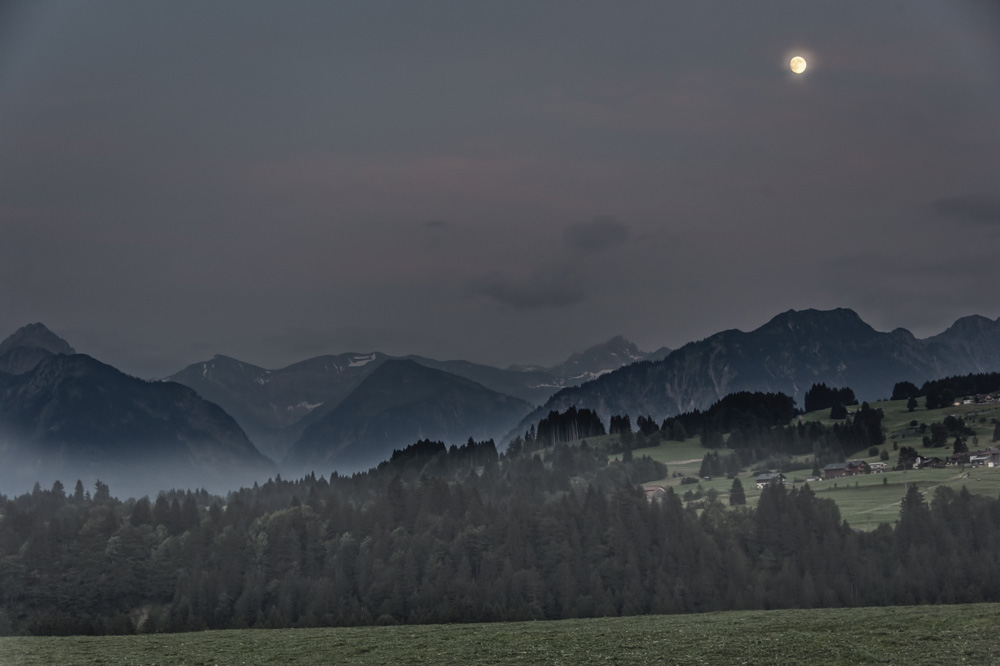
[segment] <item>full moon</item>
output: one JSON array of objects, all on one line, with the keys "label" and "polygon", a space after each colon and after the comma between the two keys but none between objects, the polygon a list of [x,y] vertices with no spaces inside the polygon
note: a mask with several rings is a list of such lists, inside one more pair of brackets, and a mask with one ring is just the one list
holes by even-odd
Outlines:
[{"label": "full moon", "polygon": [[796,56],[791,59],[789,65],[792,72],[799,74],[803,73],[807,67],[807,62],[802,56]]}]

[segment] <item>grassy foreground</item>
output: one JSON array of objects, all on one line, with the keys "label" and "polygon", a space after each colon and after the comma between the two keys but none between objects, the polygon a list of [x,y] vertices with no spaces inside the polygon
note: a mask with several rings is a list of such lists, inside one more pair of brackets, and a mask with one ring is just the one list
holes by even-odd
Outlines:
[{"label": "grassy foreground", "polygon": [[0,638],[0,664],[7,666],[62,664],[114,665],[399,664],[705,664],[887,664],[926,665],[1000,663],[1000,633],[995,630],[1000,604],[743,612],[522,623],[280,630],[253,630],[114,637]]}]

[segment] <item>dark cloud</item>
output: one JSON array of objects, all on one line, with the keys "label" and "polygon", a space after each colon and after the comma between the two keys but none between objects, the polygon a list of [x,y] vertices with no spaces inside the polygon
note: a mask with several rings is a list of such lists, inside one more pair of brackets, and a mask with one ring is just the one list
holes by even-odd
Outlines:
[{"label": "dark cloud", "polygon": [[929,204],[934,213],[942,218],[974,224],[1000,224],[1000,197],[994,197],[983,195],[965,195],[938,199]]},{"label": "dark cloud", "polygon": [[551,269],[537,272],[524,279],[513,278],[497,274],[493,274],[470,281],[468,288],[469,294],[485,296],[498,303],[519,310],[526,310],[544,308],[561,308],[577,304],[585,300],[587,294],[581,280],[576,277],[573,271]]},{"label": "dark cloud", "polygon": [[587,222],[579,222],[571,224],[566,230],[565,237],[570,246],[585,253],[595,253],[603,251],[624,243],[629,236],[629,229],[614,216],[598,216]]}]

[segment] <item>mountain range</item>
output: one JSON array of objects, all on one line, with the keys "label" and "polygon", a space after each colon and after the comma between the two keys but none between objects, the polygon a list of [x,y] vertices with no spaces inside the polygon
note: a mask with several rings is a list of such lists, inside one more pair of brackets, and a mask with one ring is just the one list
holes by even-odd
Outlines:
[{"label": "mountain range", "polygon": [[249,482],[277,471],[275,465],[255,448],[236,421],[217,405],[207,401],[191,389],[174,382],[151,382],[131,377],[87,355],[74,353],[73,348],[38,323],[20,329],[0,345],[0,451],[3,459],[0,481],[17,486],[24,482],[85,479],[114,483],[118,491],[139,494],[177,485],[223,489],[235,482]]},{"label": "mountain range", "polygon": [[901,327],[887,333],[875,330],[850,309],[785,311],[754,331],[727,330],[681,347],[660,361],[635,363],[581,385],[561,390],[522,421],[510,436],[518,434],[552,410],[562,411],[570,407],[594,409],[606,423],[613,414],[649,415],[658,420],[695,409],[705,409],[725,395],[739,391],[782,392],[797,399],[801,407],[805,392],[815,383],[851,388],[862,401],[889,397],[895,382],[907,380],[919,385],[926,380],[952,375],[1000,370],[1000,322],[977,316],[962,317],[941,334],[920,340]]},{"label": "mountain range", "polygon": [[[192,364],[168,378],[192,388],[205,398],[220,405],[235,417],[262,451],[280,462],[309,427],[337,408],[370,375],[387,362],[407,360],[476,383],[493,392],[512,397],[531,406],[541,404],[560,389],[609,373],[627,364],[642,360],[664,358],[671,350],[664,348],[652,353],[642,352],[632,343],[619,336],[568,357],[565,362],[550,367],[530,366],[511,366],[505,369],[459,360],[440,361],[418,356],[393,357],[379,352],[330,355],[311,358],[280,369],[270,370],[219,354],[210,360]],[[489,436],[500,437],[524,415],[520,414],[501,429],[502,418],[489,419],[499,430],[486,430]],[[431,382],[424,390],[431,394],[437,390],[438,384]],[[473,432],[458,436],[460,444]]]},{"label": "mountain range", "polygon": [[727,394],[742,390],[784,392],[800,401],[813,383],[850,387],[863,401],[887,397],[896,381],[918,383],[943,376],[1000,370],[1000,322],[977,316],[964,317],[940,334],[920,340],[904,329],[877,332],[850,309],[786,311],[753,331],[726,330],[673,351],[663,349],[648,355],[620,336],[572,356],[552,367],[510,366],[504,369],[457,360],[441,361],[414,356],[393,357],[377,352],[320,356],[273,371],[223,355],[195,363],[164,381],[140,381],[75,350],[41,324],[25,326],[0,344],[0,483],[22,484],[33,480],[118,477],[137,493],[175,485],[217,487],[268,476],[278,470],[272,458],[294,474],[311,468],[320,473],[366,469],[420,438],[439,439],[450,445],[493,438],[499,442],[523,432],[550,412],[574,407],[594,409],[606,424],[614,414],[647,415],[657,420],[694,409],[704,409]]}]

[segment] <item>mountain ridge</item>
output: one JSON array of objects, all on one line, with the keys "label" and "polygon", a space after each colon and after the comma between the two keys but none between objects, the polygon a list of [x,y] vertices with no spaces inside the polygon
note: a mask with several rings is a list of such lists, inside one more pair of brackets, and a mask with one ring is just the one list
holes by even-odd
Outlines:
[{"label": "mountain ridge", "polygon": [[309,358],[281,368],[270,370],[223,355],[216,355],[210,360],[193,363],[168,378],[190,387],[207,399],[220,404],[237,419],[261,450],[277,459],[283,459],[292,445],[307,428],[335,408],[372,372],[389,360],[408,360],[470,380],[493,391],[511,396],[534,405],[541,404],[562,387],[605,373],[645,354],[620,335],[608,341],[571,355],[565,362],[546,368],[514,366],[503,369],[461,360],[440,361],[417,355],[392,356],[379,352],[353,352]]},{"label": "mountain ridge", "polygon": [[470,437],[478,441],[500,437],[531,409],[531,405],[516,398],[493,391],[473,381],[438,369],[430,368],[410,359],[392,359],[384,362],[363,380],[347,398],[331,411],[305,429],[299,440],[294,443],[285,462],[286,467],[305,472],[319,465],[337,466],[338,470],[358,471],[369,468],[388,458],[394,449],[401,449],[420,439],[439,440],[452,445],[463,444]]},{"label": "mountain ridge", "polygon": [[512,439],[552,410],[563,411],[570,407],[594,409],[605,422],[614,414],[650,415],[657,420],[695,409],[704,409],[729,393],[744,390],[782,392],[800,400],[813,383],[851,387],[861,400],[888,397],[895,382],[906,380],[917,383],[948,375],[1000,369],[1000,321],[974,315],[962,318],[940,334],[920,340],[901,327],[887,333],[878,332],[848,308],[829,310],[790,310],[779,314],[749,333],[732,328],[680,347],[661,361],[635,363],[578,386],[563,389],[525,419],[507,437]]}]

